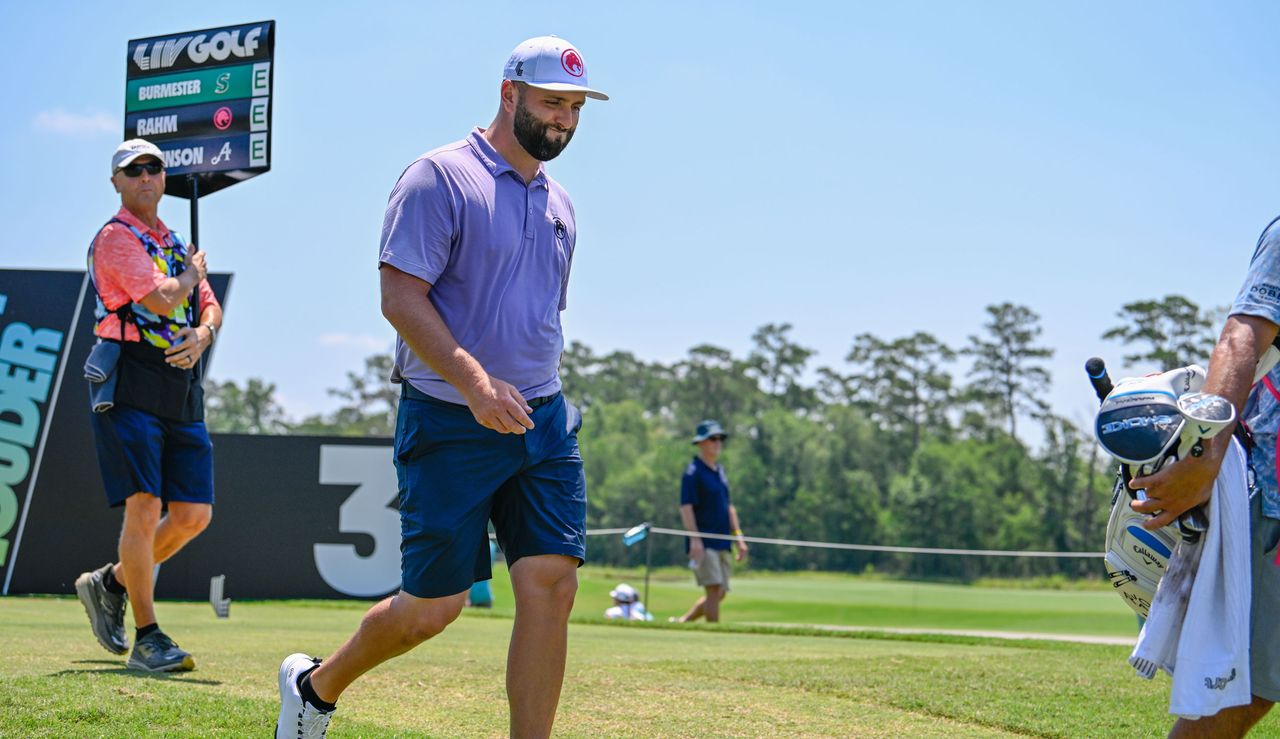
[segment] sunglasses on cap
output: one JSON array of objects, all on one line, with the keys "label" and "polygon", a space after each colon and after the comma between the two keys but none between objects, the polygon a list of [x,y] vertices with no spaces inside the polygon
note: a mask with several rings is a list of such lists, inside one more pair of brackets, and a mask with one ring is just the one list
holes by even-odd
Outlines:
[{"label": "sunglasses on cap", "polygon": [[142,163],[132,163],[120,168],[118,171],[123,172],[128,178],[135,178],[140,176],[144,171],[148,174],[154,176],[159,174],[164,171],[164,167],[162,163],[153,161]]}]

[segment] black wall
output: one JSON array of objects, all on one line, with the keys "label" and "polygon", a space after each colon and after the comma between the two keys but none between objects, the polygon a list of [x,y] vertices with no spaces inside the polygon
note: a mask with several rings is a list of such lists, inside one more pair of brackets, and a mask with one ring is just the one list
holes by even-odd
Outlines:
[{"label": "black wall", "polygon": [[[399,582],[399,521],[395,506],[396,486],[389,439],[214,435],[216,499],[211,527],[162,567],[157,583],[157,597],[201,599],[208,596],[211,576],[226,575],[226,595],[233,598],[376,597],[396,590]],[[0,314],[0,483],[20,471],[8,458],[26,454],[31,469],[16,483],[0,487],[0,539],[10,544],[0,558],[3,593],[71,593],[78,573],[115,560],[122,510],[107,508],[97,465],[89,422],[87,387],[80,370],[92,344],[93,296],[82,272],[0,270],[0,294],[6,307]],[[11,346],[10,355],[37,356],[27,364],[54,364],[52,371],[6,363],[4,336],[27,335],[22,323],[34,331],[43,328],[65,335],[57,354],[31,355]],[[48,398],[25,404],[14,402],[13,381],[5,385],[5,372],[38,388],[45,374],[49,375]],[[230,275],[211,275],[210,282],[225,307]],[[20,513],[5,504],[6,489],[12,492]],[[31,434],[31,409],[38,413],[36,434]],[[228,314],[228,331],[235,330],[235,315]],[[27,448],[14,441],[33,436]],[[17,518],[6,527],[6,516]]]}]

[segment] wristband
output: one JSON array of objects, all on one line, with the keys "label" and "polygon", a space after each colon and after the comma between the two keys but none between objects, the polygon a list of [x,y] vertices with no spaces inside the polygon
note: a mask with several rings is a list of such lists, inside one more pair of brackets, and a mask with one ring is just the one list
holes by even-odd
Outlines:
[{"label": "wristband", "polygon": [[736,536],[740,537],[744,535],[741,529],[735,529],[733,533]]}]

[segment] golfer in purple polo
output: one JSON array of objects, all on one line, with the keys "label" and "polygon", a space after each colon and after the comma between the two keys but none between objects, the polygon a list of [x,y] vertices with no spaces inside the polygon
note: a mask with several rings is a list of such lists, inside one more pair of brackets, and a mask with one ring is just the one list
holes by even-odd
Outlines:
[{"label": "golfer in purple polo", "polygon": [[564,342],[560,322],[576,238],[574,211],[567,193],[543,169],[572,139],[586,98],[609,99],[589,86],[583,56],[565,40],[548,35],[521,42],[505,65],[498,113],[490,126],[420,157],[403,172],[391,195],[384,220],[380,266],[383,313],[398,332],[396,365],[403,382],[394,449],[402,524],[402,590],[369,610],[355,634],[324,662],[301,653],[285,658],[278,675],[282,702],[276,736],[323,736],[338,697],[364,672],[438,634],[460,614],[471,584],[491,577],[487,527],[491,520],[510,569],[516,607],[506,680],[512,737],[547,737],[551,732],[564,674],[568,618],[577,588],[576,570],[585,560],[586,483],[576,439],[581,414],[561,396],[558,365]]}]

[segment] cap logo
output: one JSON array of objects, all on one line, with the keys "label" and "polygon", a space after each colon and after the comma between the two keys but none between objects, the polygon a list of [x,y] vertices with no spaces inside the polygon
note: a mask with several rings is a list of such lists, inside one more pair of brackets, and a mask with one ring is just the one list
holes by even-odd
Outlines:
[{"label": "cap logo", "polygon": [[562,53],[561,60],[562,66],[569,75],[576,77],[580,77],[584,74],[585,66],[580,56],[576,50],[572,48],[568,48]]},{"label": "cap logo", "polygon": [[516,76],[523,76],[523,61],[519,61],[516,65],[515,70]]}]

